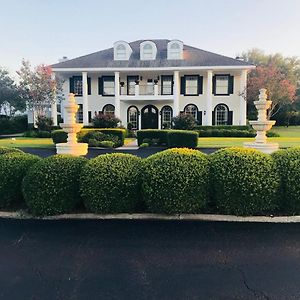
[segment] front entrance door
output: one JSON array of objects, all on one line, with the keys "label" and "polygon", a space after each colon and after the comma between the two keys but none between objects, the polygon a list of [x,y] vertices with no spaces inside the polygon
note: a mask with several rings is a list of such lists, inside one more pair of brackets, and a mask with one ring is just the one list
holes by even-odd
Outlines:
[{"label": "front entrance door", "polygon": [[143,108],[141,111],[141,128],[144,129],[157,129],[158,127],[158,110],[155,106],[151,105],[148,105],[144,107]]}]

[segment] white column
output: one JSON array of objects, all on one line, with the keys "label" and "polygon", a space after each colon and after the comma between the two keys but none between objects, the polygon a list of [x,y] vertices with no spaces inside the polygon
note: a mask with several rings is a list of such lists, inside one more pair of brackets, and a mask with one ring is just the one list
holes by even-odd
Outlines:
[{"label": "white column", "polygon": [[240,113],[239,124],[242,125],[246,125],[246,121],[247,115],[246,116],[247,110],[246,92],[247,80],[247,70],[242,70],[240,77],[240,86],[239,88],[240,92],[239,96],[240,100]]},{"label": "white column", "polygon": [[179,106],[180,88],[180,82],[179,71],[174,71],[174,79],[173,94],[174,98],[173,109],[173,115],[174,117],[178,115],[179,115],[180,111]]},{"label": "white column", "polygon": [[[57,105],[56,92],[55,94],[55,98],[53,102],[51,104],[51,118],[53,122],[53,125],[56,126],[57,126]],[[53,81],[55,81],[55,75],[54,71],[51,75],[52,82]]]},{"label": "white column", "polygon": [[207,73],[206,92],[206,110],[205,121],[204,125],[211,126],[212,124],[212,109],[213,111],[212,104],[212,80],[213,72],[210,70],[208,70]]},{"label": "white column", "polygon": [[157,96],[158,96],[159,92],[158,94],[158,84],[156,84],[158,83],[154,84],[154,95]]},{"label": "white column", "polygon": [[114,73],[115,77],[115,116],[119,118],[120,118],[120,73],[118,72],[116,72]]},{"label": "white column", "polygon": [[141,111],[139,111],[138,120],[139,121],[138,124],[138,130],[142,129],[141,128]]},{"label": "white column", "polygon": [[162,129],[161,118],[161,111],[158,110],[158,129]]},{"label": "white column", "polygon": [[139,96],[139,84],[136,83],[135,86],[135,96]]},{"label": "white column", "polygon": [[83,105],[83,124],[85,125],[89,125],[88,112],[88,89],[87,76],[87,72],[82,72],[82,81]]}]

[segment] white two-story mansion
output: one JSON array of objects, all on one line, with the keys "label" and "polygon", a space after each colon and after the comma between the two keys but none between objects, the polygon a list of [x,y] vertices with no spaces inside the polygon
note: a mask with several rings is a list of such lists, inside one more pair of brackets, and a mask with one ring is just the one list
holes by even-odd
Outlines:
[{"label": "white two-story mansion", "polygon": [[[76,119],[88,126],[96,113],[113,114],[120,119],[125,128],[129,122],[134,129],[157,128],[168,128],[171,123],[171,119],[181,113],[190,114],[196,119],[199,125],[246,125],[246,103],[244,95],[247,79],[247,73],[253,66],[243,61],[205,51],[185,44],[178,40],[140,40],[129,43],[120,40],[111,48],[73,59],[62,61],[52,66],[54,74],[59,74],[64,80],[64,96],[74,92],[80,108]],[[51,113],[55,124],[57,114],[56,105],[52,105]]]}]

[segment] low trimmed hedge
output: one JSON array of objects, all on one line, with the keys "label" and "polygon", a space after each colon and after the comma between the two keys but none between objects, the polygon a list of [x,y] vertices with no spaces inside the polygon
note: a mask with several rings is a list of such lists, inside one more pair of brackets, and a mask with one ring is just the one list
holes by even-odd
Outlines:
[{"label": "low trimmed hedge", "polygon": [[211,189],[212,202],[215,206],[217,211],[225,214],[246,215],[259,215],[267,213],[273,213],[277,207],[277,196],[279,188],[279,177],[275,163],[271,156],[253,149],[235,148],[228,148],[217,151],[210,156],[211,167],[210,176],[211,174],[212,191]]},{"label": "low trimmed hedge", "polygon": [[[116,146],[117,147],[123,146],[124,144],[126,134],[126,130],[125,129],[117,128],[105,128],[101,129],[91,128],[83,128],[77,135],[78,141],[81,142],[86,142],[85,137],[88,133],[95,132],[100,132],[109,135],[116,136],[118,139]],[[59,143],[63,143],[67,142],[67,133],[66,133],[62,130],[56,130],[52,132],[52,137],[53,141],[55,144]]]},{"label": "low trimmed hedge", "polygon": [[141,130],[137,131],[137,135],[138,145],[140,146],[145,143],[151,145],[173,147],[188,147],[193,148],[197,147],[198,141],[198,133],[193,131],[183,130],[168,130],[150,129]]},{"label": "low trimmed hedge", "polygon": [[147,210],[151,212],[172,214],[177,213],[197,213],[202,211],[208,201],[209,195],[209,163],[206,155],[196,150],[184,148],[179,149],[174,148],[153,155],[147,158],[143,162],[143,178],[142,189]]},{"label": "low trimmed hedge", "polygon": [[80,179],[81,185],[81,192],[84,203],[87,209],[95,213],[111,213],[134,212],[138,205],[140,198],[140,179],[141,175],[140,166],[141,159],[133,155],[120,153],[102,155],[90,160],[83,168]]},{"label": "low trimmed hedge", "polygon": [[198,133],[200,138],[203,137],[255,137],[256,133],[254,131],[248,130],[227,129],[226,129],[210,129],[206,130],[197,130]]},{"label": "low trimmed hedge", "polygon": [[68,155],[56,155],[44,159],[35,164],[29,171],[25,177],[23,183],[23,192],[25,200],[31,212],[35,215],[51,215],[65,213],[72,211],[81,200],[79,190],[79,175],[83,166],[87,161],[87,159],[80,157],[76,157]]},{"label": "low trimmed hedge", "polygon": [[242,131],[246,130],[247,131],[252,129],[253,128],[249,125],[217,125],[209,126],[203,125],[199,125],[195,127],[194,130],[205,130],[203,131],[210,130],[244,130]]},{"label": "low trimmed hedge", "polygon": [[14,204],[23,202],[22,190],[21,187],[22,181],[29,168],[40,160],[42,160],[39,157],[31,154],[22,153],[14,152],[16,153],[11,152],[6,154],[0,155],[0,207],[5,208],[9,207]]},{"label": "low trimmed hedge", "polygon": [[177,147],[179,147],[196,148],[198,144],[198,137],[199,137],[197,132],[184,130],[172,130],[174,131],[169,131],[167,136],[168,140],[168,147],[172,148]]},{"label": "low trimmed hedge", "polygon": [[0,147],[0,155],[10,153],[25,153],[19,149],[10,147]]},{"label": "low trimmed hedge", "polygon": [[291,214],[300,214],[300,147],[295,147],[284,150],[280,150],[273,153],[272,156],[275,161],[280,177],[281,182],[280,189],[280,200],[279,204],[280,206],[280,210],[286,213]]}]

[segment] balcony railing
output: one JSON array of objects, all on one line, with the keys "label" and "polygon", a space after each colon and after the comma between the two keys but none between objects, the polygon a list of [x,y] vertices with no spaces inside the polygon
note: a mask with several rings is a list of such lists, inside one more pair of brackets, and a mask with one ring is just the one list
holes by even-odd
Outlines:
[{"label": "balcony railing", "polygon": [[163,86],[163,90],[161,85],[155,84],[149,85],[151,84],[136,84],[134,85],[130,85],[129,88],[126,84],[120,88],[120,95],[137,96],[141,96],[152,95],[156,96],[163,95],[171,95],[173,94],[172,87],[170,86]]}]

